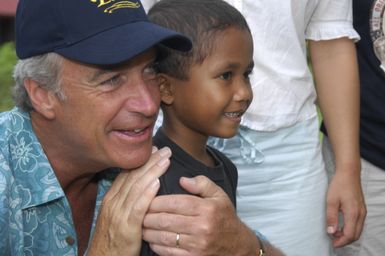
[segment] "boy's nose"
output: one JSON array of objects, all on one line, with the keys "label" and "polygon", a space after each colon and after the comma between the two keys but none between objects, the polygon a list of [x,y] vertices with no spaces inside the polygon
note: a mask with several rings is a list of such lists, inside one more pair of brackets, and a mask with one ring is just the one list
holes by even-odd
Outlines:
[{"label": "boy's nose", "polygon": [[250,103],[252,101],[253,95],[251,86],[249,82],[250,81],[240,81],[238,84],[236,94],[235,92],[234,99],[237,101],[245,101]]}]

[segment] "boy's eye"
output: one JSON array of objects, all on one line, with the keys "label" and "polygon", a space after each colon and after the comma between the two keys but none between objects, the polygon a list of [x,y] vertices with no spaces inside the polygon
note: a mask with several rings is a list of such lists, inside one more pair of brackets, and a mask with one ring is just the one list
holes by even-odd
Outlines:
[{"label": "boy's eye", "polygon": [[232,75],[232,73],[230,72],[227,72],[223,73],[221,76],[220,74],[220,78],[224,80],[228,80],[231,79]]},{"label": "boy's eye", "polygon": [[251,70],[247,70],[244,74],[244,77],[249,80],[250,78],[251,73],[252,75],[253,69],[249,69]]}]

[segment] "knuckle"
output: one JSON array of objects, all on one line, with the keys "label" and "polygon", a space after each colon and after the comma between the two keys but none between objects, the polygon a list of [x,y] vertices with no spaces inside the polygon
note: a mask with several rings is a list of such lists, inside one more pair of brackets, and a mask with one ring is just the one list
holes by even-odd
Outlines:
[{"label": "knuckle", "polygon": [[202,185],[202,186],[206,186],[208,182],[208,178],[202,175],[199,175],[195,177],[195,178],[197,182],[198,183]]},{"label": "knuckle", "polygon": [[[200,231],[202,235],[202,238],[205,237],[209,236],[210,232],[210,228],[209,225],[205,224],[202,224],[200,227]],[[202,239],[205,240],[207,239]]]},{"label": "knuckle", "polygon": [[203,175],[199,175],[194,178],[201,182],[204,181],[204,176]]},{"label": "knuckle", "polygon": [[200,246],[202,251],[205,251],[210,248],[210,243],[207,239],[203,239],[205,240],[202,240]]},{"label": "knuckle", "polygon": [[333,215],[327,215],[327,223],[332,224],[336,222],[337,220],[337,218]]},{"label": "knuckle", "polygon": [[349,234],[347,238],[348,242],[349,243],[350,243],[356,240],[356,238],[355,234],[351,234],[350,236]]},{"label": "knuckle", "polygon": [[130,189],[130,193],[128,194],[133,194],[135,195],[141,193],[142,193],[143,189],[143,185],[141,181],[139,180],[137,181],[132,185]]},{"label": "knuckle", "polygon": [[169,256],[173,256],[177,254],[174,252],[174,248],[168,247],[166,248],[165,249],[165,255]]},{"label": "knuckle", "polygon": [[140,204],[133,204],[131,207],[132,214],[135,216],[139,216],[143,215],[143,212],[145,212],[145,209],[142,208],[144,207]]},{"label": "knuckle", "polygon": [[159,217],[158,221],[160,230],[161,229],[164,230],[168,229],[170,225],[170,221],[167,215],[163,214]]},{"label": "knuckle", "polygon": [[105,198],[102,200],[101,209],[101,213],[103,213],[103,214],[108,216],[112,215],[114,211],[112,210],[115,208],[114,203],[113,201],[108,199],[109,198]]},{"label": "knuckle", "polygon": [[110,191],[106,193],[102,200],[102,205],[107,205],[111,204],[111,203],[113,200],[115,196],[111,191]]},{"label": "knuckle", "polygon": [[174,210],[175,212],[179,212],[184,210],[186,208],[193,208],[197,207],[196,201],[193,201],[195,200],[191,198],[194,196],[187,195],[189,196],[184,196],[180,197],[177,195],[174,197],[170,198],[169,202],[168,203],[169,208]]},{"label": "knuckle", "polygon": [[180,206],[180,200],[179,202],[178,198],[174,197],[170,200],[170,205],[172,209],[178,209]]},{"label": "knuckle", "polygon": [[209,216],[213,217],[211,216],[216,216],[217,211],[218,209],[217,210],[217,205],[214,203],[210,204],[206,204],[204,208],[205,215],[211,217]]},{"label": "knuckle", "polygon": [[200,228],[200,232],[202,236],[202,240],[204,241],[208,241],[212,236],[212,235],[214,232],[215,224],[214,226],[213,222],[212,222],[207,221],[203,222]]},{"label": "knuckle", "polygon": [[161,231],[159,238],[159,240],[160,244],[164,245],[168,245],[168,241],[170,240],[169,235],[166,234],[168,233],[162,232]]},{"label": "knuckle", "polygon": [[349,219],[352,220],[357,220],[359,216],[359,211],[352,211],[349,215]]},{"label": "knuckle", "polygon": [[352,232],[348,233],[345,233],[345,236],[346,240],[350,241],[354,239],[354,235],[356,235]]}]

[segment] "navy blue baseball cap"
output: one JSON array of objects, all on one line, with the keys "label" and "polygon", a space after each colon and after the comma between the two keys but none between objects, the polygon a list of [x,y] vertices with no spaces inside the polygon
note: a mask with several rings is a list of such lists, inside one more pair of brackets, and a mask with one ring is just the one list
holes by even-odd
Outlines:
[{"label": "navy blue baseball cap", "polygon": [[158,44],[180,51],[187,51],[191,49],[191,41],[183,35],[174,31],[155,24],[149,21],[140,1],[106,0],[19,0],[16,16],[16,51],[19,58],[23,59],[47,53],[54,52],[67,58],[84,63],[100,65],[116,64],[128,60],[150,48]]}]

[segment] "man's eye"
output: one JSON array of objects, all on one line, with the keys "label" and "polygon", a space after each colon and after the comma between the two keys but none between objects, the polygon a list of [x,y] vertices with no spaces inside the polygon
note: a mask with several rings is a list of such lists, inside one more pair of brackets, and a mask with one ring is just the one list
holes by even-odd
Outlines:
[{"label": "man's eye", "polygon": [[159,64],[156,62],[154,62],[145,67],[144,71],[143,72],[144,74],[149,76],[153,75],[154,76],[158,74],[159,72]]},{"label": "man's eye", "polygon": [[156,62],[154,62],[145,67],[142,74],[144,80],[146,81],[156,79],[158,78],[159,68],[159,64]]},{"label": "man's eye", "polygon": [[232,75],[232,73],[230,72],[227,72],[223,73],[221,76],[220,74],[220,78],[224,80],[228,80],[231,79]]},{"label": "man's eye", "polygon": [[119,85],[122,79],[120,75],[114,75],[114,76],[100,83],[100,85],[109,86],[115,86]]},{"label": "man's eye", "polygon": [[151,63],[148,67],[148,68],[152,69],[153,72],[158,73],[159,73],[159,70],[160,66],[159,62],[155,62]]}]

